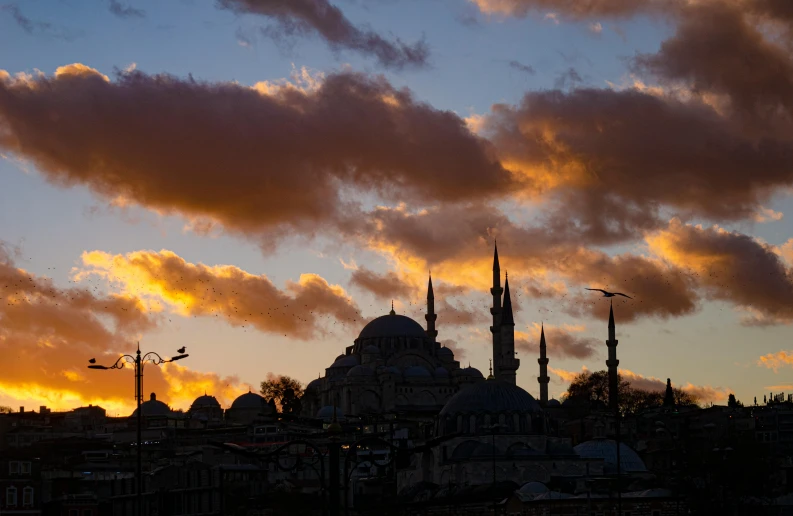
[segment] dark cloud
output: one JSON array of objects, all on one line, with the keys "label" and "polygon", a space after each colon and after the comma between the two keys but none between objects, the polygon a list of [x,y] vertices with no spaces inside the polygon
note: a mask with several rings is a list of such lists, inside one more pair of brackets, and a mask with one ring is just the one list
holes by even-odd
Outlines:
[{"label": "dark cloud", "polygon": [[689,9],[688,15],[682,19],[675,35],[663,43],[658,54],[638,56],[635,60],[635,68],[649,72],[662,81],[682,81],[698,93],[726,95],[736,115],[767,120],[777,117],[781,110],[788,122],[793,110],[793,61],[790,49],[769,40],[754,23],[749,20],[740,7],[724,3],[708,3]]},{"label": "dark cloud", "polygon": [[575,88],[583,84],[584,80],[575,68],[571,67],[565,71],[558,75],[554,82],[554,87],[558,90],[562,90]]},{"label": "dark cloud", "polygon": [[673,220],[668,229],[649,238],[651,249],[667,260],[693,272],[709,297],[727,301],[747,310],[748,314],[744,322],[751,324],[793,323],[793,271],[783,262],[778,250],[767,244],[762,243],[750,236],[716,227],[705,228],[682,223],[678,220]]},{"label": "dark cloud", "polygon": [[119,0],[109,0],[109,9],[112,14],[120,18],[143,18],[147,15],[144,10],[123,5]]},{"label": "dark cloud", "polygon": [[406,282],[395,273],[392,270],[384,274],[379,274],[365,267],[361,267],[353,271],[350,279],[350,283],[372,294],[379,299],[389,300],[398,299],[409,299],[415,292],[414,286]]},{"label": "dark cloud", "polygon": [[8,12],[15,22],[21,28],[27,33],[33,35],[39,34],[64,40],[71,41],[77,37],[79,33],[54,25],[51,23],[31,19],[23,14],[16,3],[10,3],[12,4],[0,5],[0,12],[4,11]]},{"label": "dark cloud", "polygon": [[752,217],[775,189],[793,184],[793,141],[781,135],[748,136],[740,127],[708,105],[695,99],[685,101],[633,89],[619,91],[587,88],[580,88],[569,92],[547,91],[528,93],[518,106],[496,105],[480,125],[480,133],[488,136],[496,146],[502,159],[513,164],[531,178],[531,184],[548,184],[546,197],[574,195],[577,203],[568,205],[563,217],[584,218],[584,225],[598,226],[597,221],[586,221],[599,213],[593,207],[604,202],[628,215],[621,223],[641,229],[651,227],[659,206],[665,206],[680,213],[688,213],[719,220],[737,220]]},{"label": "dark cloud", "polygon": [[[597,354],[597,350],[600,340],[594,338],[577,335],[584,328],[574,328],[545,325],[545,331],[547,355],[551,358],[563,359],[568,358],[583,359],[590,358]],[[541,329],[540,325],[534,324],[530,328],[525,337],[521,335],[516,337],[516,349],[537,357],[539,352]]]},{"label": "dark cloud", "polygon": [[530,65],[524,64],[516,60],[509,60],[508,65],[513,69],[532,75],[536,74],[536,70]]},{"label": "dark cloud", "polygon": [[251,234],[289,230],[309,235],[329,227],[352,229],[362,224],[360,208],[341,192],[357,197],[366,192],[410,202],[451,202],[500,196],[515,186],[511,175],[503,169],[484,140],[470,133],[460,117],[416,101],[408,91],[395,89],[382,78],[350,73],[332,74],[315,88],[303,89],[290,86],[259,85],[259,90],[230,83],[212,84],[166,76],[150,76],[136,71],[120,74],[112,81],[81,64],[60,68],[54,77],[39,76],[27,82],[0,75],[0,148],[33,161],[49,181],[63,186],[84,185],[104,198],[137,204],[156,210],[220,223],[227,229]]},{"label": "dark cloud", "polygon": [[218,6],[240,13],[258,14],[275,20],[281,33],[288,35],[317,33],[334,49],[342,48],[356,51],[366,55],[374,56],[382,66],[394,69],[401,69],[407,67],[423,67],[428,65],[429,50],[425,42],[421,41],[410,45],[397,39],[393,41],[385,39],[373,30],[356,26],[344,15],[342,11],[327,0],[217,0]]}]

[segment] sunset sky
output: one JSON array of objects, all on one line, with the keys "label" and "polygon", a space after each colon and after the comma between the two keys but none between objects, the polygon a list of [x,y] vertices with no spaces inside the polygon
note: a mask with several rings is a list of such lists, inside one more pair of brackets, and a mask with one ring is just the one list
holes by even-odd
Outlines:
[{"label": "sunset sky", "polygon": [[615,289],[633,297],[614,301],[621,372],[637,385],[658,389],[667,379],[707,402],[723,402],[731,391],[747,404],[767,393],[793,389],[793,3],[786,0],[208,0],[19,0],[0,7],[0,405],[67,408],[93,403],[125,416],[134,404],[131,371],[88,371],[89,357],[106,364],[136,346],[168,356],[185,345],[191,357],[170,367],[146,367],[144,390],[180,409],[206,391],[225,405],[271,374],[287,374],[306,382],[318,376],[354,340],[366,321],[395,309],[423,323],[427,275],[432,269],[440,341],[455,349],[459,361],[487,371],[490,348],[488,291],[494,239],[514,293],[519,385],[537,395],[537,349],[541,322],[548,338],[552,396],[560,396],[575,372],[605,368],[608,302],[584,287]]}]

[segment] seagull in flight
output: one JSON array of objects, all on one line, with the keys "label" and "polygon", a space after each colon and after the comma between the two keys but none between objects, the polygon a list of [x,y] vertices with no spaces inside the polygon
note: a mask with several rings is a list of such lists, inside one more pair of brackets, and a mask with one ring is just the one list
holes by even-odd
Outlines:
[{"label": "seagull in flight", "polygon": [[621,296],[625,297],[629,299],[633,299],[633,298],[625,294],[621,293],[614,293],[601,289],[586,288],[586,290],[602,292],[604,297],[610,298],[616,296]]}]

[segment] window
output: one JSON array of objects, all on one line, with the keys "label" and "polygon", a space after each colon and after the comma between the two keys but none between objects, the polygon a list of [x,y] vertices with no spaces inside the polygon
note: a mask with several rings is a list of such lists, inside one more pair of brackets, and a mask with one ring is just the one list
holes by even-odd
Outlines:
[{"label": "window", "polygon": [[6,506],[11,507],[16,507],[17,503],[17,491],[16,487],[8,487],[6,491]]},{"label": "window", "polygon": [[18,474],[19,472],[19,462],[17,461],[13,461],[9,462],[9,474],[14,475]]},{"label": "window", "polygon": [[31,462],[27,461],[25,462],[20,462],[21,469],[21,473],[27,475],[31,474]]},{"label": "window", "polygon": [[34,503],[34,489],[31,487],[25,487],[23,490],[23,503],[22,501],[23,506],[32,506]]}]

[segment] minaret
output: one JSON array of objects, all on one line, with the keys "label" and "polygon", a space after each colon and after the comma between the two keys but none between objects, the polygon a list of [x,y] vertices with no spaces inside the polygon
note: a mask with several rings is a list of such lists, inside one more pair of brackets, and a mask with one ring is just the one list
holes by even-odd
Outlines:
[{"label": "minaret", "polygon": [[514,343],[514,329],[515,325],[513,316],[513,312],[507,275],[505,282],[503,304],[501,316],[501,356],[497,369],[501,376],[497,378],[516,385],[516,372],[519,366],[519,360],[515,358]]},{"label": "minaret", "polygon": [[674,392],[671,383],[671,379],[668,378],[664,398],[663,405],[664,407],[673,408],[675,404],[674,396]]},{"label": "minaret", "polygon": [[544,324],[541,328],[540,345],[540,357],[537,362],[540,366],[540,375],[538,378],[538,382],[540,386],[540,404],[543,406],[547,405],[548,399],[548,387],[549,379],[547,371],[547,367],[548,363],[546,342],[544,332]]},{"label": "minaret", "polygon": [[437,330],[435,328],[435,323],[437,316],[434,311],[434,295],[431,277],[431,273],[429,277],[427,296],[427,314],[425,314],[425,319],[427,323],[427,328],[426,332],[433,342],[435,342],[438,334]]},{"label": "minaret", "polygon": [[500,379],[500,374],[499,365],[501,357],[501,324],[500,320],[501,314],[501,297],[503,290],[500,285],[500,268],[497,247],[497,243],[495,246],[493,266],[493,285],[490,291],[493,297],[493,303],[490,312],[492,316],[492,325],[490,329],[492,336],[493,359],[494,375],[496,379]]},{"label": "minaret", "polygon": [[619,383],[618,376],[618,363],[616,349],[619,341],[615,338],[615,325],[613,311],[613,303],[610,309],[608,328],[609,339],[605,342],[608,348],[608,360],[605,362],[608,368],[609,382],[609,405],[610,409],[616,412],[618,408],[618,387]]}]

